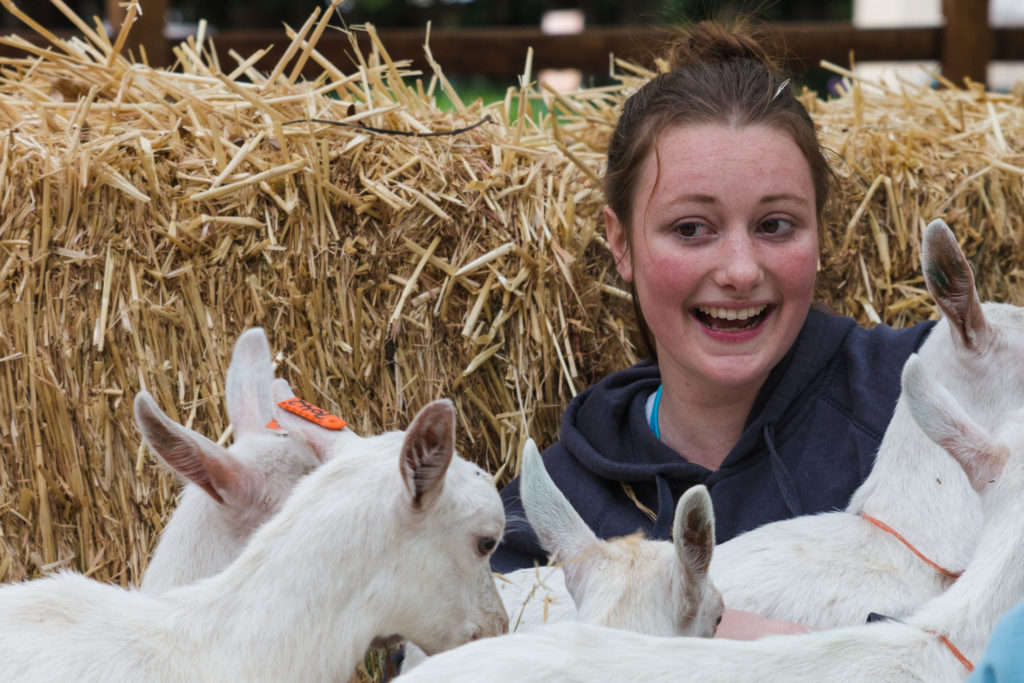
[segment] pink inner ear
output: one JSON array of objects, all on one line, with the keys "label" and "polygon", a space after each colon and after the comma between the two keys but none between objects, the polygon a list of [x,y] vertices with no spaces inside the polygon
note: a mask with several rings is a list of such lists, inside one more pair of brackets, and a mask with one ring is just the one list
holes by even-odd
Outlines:
[{"label": "pink inner ear", "polygon": [[412,495],[413,506],[418,509],[424,507],[434,500],[441,490],[446,472],[454,453],[454,415],[450,403],[438,401],[428,405],[416,416],[406,432],[402,448],[400,465],[404,483]]},{"label": "pink inner ear", "polygon": [[216,465],[216,459],[205,455],[196,444],[189,448],[178,448],[161,454],[161,456],[168,465],[191,482],[200,487],[219,503],[224,503],[223,498],[211,479],[210,466],[211,461]]},{"label": "pink inner ear", "polygon": [[242,488],[244,480],[244,468],[231,458],[224,458],[212,457],[205,454],[202,457],[207,475],[204,482],[196,481],[195,483],[200,486],[218,502],[228,504],[223,495],[237,494]]},{"label": "pink inner ear", "polygon": [[965,347],[972,349],[987,326],[975,286],[973,272],[952,234],[947,229],[928,233],[929,240],[926,246],[926,257],[922,263],[928,290],[943,313],[948,318],[954,332]]},{"label": "pink inner ear", "polygon": [[168,466],[191,482],[201,487],[218,502],[223,503],[223,499],[219,492],[214,488],[210,479],[209,462],[217,460],[204,453],[201,443],[186,433],[185,429],[155,419],[148,423],[150,427],[147,437],[151,447]]},{"label": "pink inner ear", "polygon": [[687,512],[686,524],[683,531],[683,540],[685,552],[697,568],[705,568],[710,565],[713,542],[710,525],[708,524],[703,510],[691,510]]},{"label": "pink inner ear", "polygon": [[161,454],[166,463],[190,481],[203,489],[215,500],[219,503],[224,503],[223,498],[211,478],[210,468],[212,463],[214,467],[220,466],[216,458],[206,455],[198,444],[191,443],[189,448],[177,448]]}]

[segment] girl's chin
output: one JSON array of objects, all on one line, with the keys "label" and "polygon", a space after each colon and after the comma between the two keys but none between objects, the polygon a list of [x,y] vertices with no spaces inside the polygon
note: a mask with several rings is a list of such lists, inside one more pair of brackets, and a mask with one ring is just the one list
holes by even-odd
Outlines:
[{"label": "girl's chin", "polygon": [[764,344],[758,344],[745,353],[734,347],[731,354],[727,348],[724,352],[702,354],[698,357],[691,357],[691,367],[695,368],[709,385],[733,389],[750,388],[757,390],[765,380],[781,356],[777,353],[769,353]]},{"label": "girl's chin", "polygon": [[749,362],[722,362],[723,359],[717,359],[706,365],[703,373],[710,384],[720,386],[724,388],[739,388],[751,386],[759,387],[770,373],[771,367],[765,362],[759,359],[743,359]]}]

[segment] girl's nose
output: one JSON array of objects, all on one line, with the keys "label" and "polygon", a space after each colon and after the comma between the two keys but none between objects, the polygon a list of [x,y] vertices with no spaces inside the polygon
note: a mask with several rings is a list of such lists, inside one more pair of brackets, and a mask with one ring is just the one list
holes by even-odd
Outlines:
[{"label": "girl's nose", "polygon": [[720,243],[721,249],[716,256],[718,263],[714,272],[714,281],[719,287],[739,292],[749,291],[761,283],[763,276],[763,271],[756,248],[752,238],[747,231],[743,229],[742,234],[733,233]]}]

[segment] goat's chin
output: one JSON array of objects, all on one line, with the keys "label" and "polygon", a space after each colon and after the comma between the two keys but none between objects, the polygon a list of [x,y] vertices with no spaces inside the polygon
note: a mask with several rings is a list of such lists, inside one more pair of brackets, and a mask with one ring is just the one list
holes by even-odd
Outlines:
[{"label": "goat's chin", "polygon": [[388,636],[378,636],[373,639],[371,643],[371,647],[376,648],[388,648],[397,646],[405,642],[404,638],[398,634],[392,634]]}]

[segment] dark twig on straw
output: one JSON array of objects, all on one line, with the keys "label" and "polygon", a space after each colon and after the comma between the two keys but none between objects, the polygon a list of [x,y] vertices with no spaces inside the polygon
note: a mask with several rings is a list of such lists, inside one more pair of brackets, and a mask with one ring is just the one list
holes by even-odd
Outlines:
[{"label": "dark twig on straw", "polygon": [[375,133],[415,137],[430,137],[453,136],[469,131],[480,126],[485,123],[492,121],[490,115],[485,115],[482,119],[471,125],[453,130],[429,132],[425,133],[372,127],[361,124],[315,118],[309,119],[299,119],[284,122],[283,125],[307,122],[349,127]]}]

